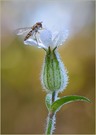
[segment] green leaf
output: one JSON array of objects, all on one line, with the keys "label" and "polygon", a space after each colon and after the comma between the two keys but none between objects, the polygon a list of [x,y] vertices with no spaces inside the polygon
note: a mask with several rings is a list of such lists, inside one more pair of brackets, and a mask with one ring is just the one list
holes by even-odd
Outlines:
[{"label": "green leaf", "polygon": [[58,111],[58,109],[64,105],[72,102],[79,101],[91,102],[88,98],[81,96],[75,95],[71,95],[69,96],[65,96],[57,100],[52,104],[50,109],[54,112]]},{"label": "green leaf", "polygon": [[45,103],[48,110],[50,110],[51,105],[52,95],[51,94],[47,94],[45,99]]}]

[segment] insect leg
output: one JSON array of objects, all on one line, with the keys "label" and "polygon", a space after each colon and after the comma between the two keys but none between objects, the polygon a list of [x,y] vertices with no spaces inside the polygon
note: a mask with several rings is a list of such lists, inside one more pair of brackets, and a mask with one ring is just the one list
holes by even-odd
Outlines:
[{"label": "insect leg", "polygon": [[37,42],[37,46],[39,42],[39,38],[37,34],[40,32],[35,32],[34,34],[36,42]]},{"label": "insect leg", "polygon": [[37,35],[36,37],[36,31],[34,34],[35,39],[38,45]]}]

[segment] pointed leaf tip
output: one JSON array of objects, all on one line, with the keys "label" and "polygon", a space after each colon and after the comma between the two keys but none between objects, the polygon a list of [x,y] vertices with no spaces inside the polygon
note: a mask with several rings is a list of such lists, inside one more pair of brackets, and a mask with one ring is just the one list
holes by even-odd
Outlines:
[{"label": "pointed leaf tip", "polygon": [[72,95],[70,96],[65,96],[55,101],[51,106],[51,110],[54,112],[58,111],[58,109],[64,105],[72,102],[79,101],[91,102],[88,98],[81,96],[76,95]]}]

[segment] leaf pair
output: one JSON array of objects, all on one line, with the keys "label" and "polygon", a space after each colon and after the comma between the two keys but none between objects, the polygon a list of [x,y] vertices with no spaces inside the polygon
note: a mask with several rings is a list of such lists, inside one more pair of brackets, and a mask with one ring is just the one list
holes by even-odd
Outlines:
[{"label": "leaf pair", "polygon": [[65,96],[56,100],[55,102],[51,103],[51,100],[52,98],[50,94],[47,94],[45,101],[47,109],[48,109],[49,112],[50,110],[55,113],[55,112],[59,111],[57,110],[59,109],[64,105],[72,102],[79,101],[91,102],[88,98],[81,96],[75,95]]}]

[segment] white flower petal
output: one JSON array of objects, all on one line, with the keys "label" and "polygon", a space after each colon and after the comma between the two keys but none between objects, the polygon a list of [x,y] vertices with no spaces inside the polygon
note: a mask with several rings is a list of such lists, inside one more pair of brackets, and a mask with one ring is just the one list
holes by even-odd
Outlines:
[{"label": "white flower petal", "polygon": [[24,42],[25,45],[37,46],[37,42],[34,40],[30,38],[25,41]]},{"label": "white flower petal", "polygon": [[47,48],[52,45],[52,35],[51,31],[50,31],[46,29],[44,30],[40,33],[40,38],[42,42]]},{"label": "white flower petal", "polygon": [[45,48],[46,50],[46,48],[41,42],[37,42],[36,39],[28,38],[30,39],[28,39],[25,41],[24,42],[25,45],[37,46],[39,48]]},{"label": "white flower petal", "polygon": [[53,40],[54,48],[56,46],[60,46],[61,45],[65,42],[68,37],[68,30],[63,30],[65,31],[55,32],[55,34],[53,34]]}]

